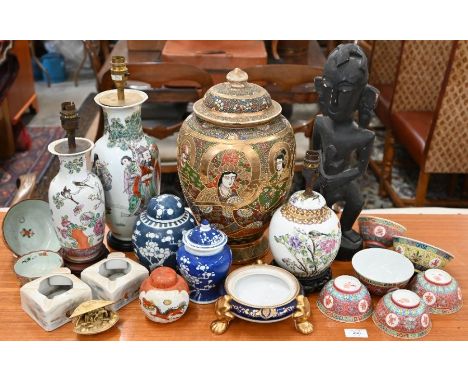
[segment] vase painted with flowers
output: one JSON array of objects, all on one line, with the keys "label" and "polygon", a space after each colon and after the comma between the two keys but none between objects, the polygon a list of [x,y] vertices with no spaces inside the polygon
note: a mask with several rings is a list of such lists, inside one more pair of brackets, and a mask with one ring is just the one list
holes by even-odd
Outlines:
[{"label": "vase painted with flowers", "polygon": [[52,180],[49,187],[49,205],[51,210],[53,225],[61,246],[61,253],[65,260],[75,263],[86,263],[98,258],[102,255],[105,248],[103,244],[105,223],[104,190],[98,177],[88,170],[86,156],[94,147],[93,141],[83,138],[76,138],[76,149],[70,151],[67,145],[67,137],[50,143],[48,147],[49,152],[59,157],[60,163],[60,168],[58,173]]},{"label": "vase painted with flowers", "polygon": [[276,264],[294,274],[299,280],[307,293],[320,289],[331,277],[330,265],[335,258],[340,247],[341,237],[340,223],[335,213],[327,206],[324,198],[320,193],[313,191],[313,185],[318,176],[319,154],[310,149],[306,154],[303,171],[306,181],[306,190],[295,192],[286,204],[280,207],[274,214],[270,224],[269,235],[270,248]]}]

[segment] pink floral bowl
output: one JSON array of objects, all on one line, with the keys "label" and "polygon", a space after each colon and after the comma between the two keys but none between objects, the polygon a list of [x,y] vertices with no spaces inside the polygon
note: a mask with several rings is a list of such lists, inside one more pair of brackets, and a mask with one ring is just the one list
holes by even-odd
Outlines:
[{"label": "pink floral bowl", "polygon": [[423,273],[419,273],[410,284],[410,289],[416,293],[427,305],[430,313],[435,314],[451,314],[460,310],[463,304],[461,290],[456,280],[449,274],[443,270],[437,269],[429,269]]},{"label": "pink floral bowl", "polygon": [[390,292],[380,299],[375,308],[372,318],[376,326],[388,335],[403,339],[415,339],[420,338],[428,334],[432,325],[427,306],[423,300],[415,293],[406,289],[400,289]]},{"label": "pink floral bowl", "polygon": [[345,322],[357,322],[366,320],[372,313],[372,303],[370,295],[365,286],[355,277],[346,275],[342,275],[330,281],[325,285],[320,293],[317,301],[317,305],[320,311],[327,317],[336,321]]},{"label": "pink floral bowl", "polygon": [[358,278],[368,289],[371,294],[375,295],[382,296],[390,291],[406,287],[414,273],[414,266],[405,256],[397,252],[391,250],[380,248],[370,248],[359,251],[352,257],[352,266],[356,273]]},{"label": "pink floral bowl", "polygon": [[441,269],[445,267],[450,261],[454,259],[454,256],[448,252],[444,250],[417,240],[401,236],[394,236],[393,243],[394,250],[402,254],[412,262],[417,272],[423,272],[428,269],[436,268]]},{"label": "pink floral bowl", "polygon": [[402,225],[393,221],[379,217],[369,216],[360,216],[358,219],[359,228],[362,239],[363,237],[364,244],[367,248],[376,247],[384,248],[391,247],[393,243],[393,237],[396,235],[401,235],[405,233],[407,229]]}]

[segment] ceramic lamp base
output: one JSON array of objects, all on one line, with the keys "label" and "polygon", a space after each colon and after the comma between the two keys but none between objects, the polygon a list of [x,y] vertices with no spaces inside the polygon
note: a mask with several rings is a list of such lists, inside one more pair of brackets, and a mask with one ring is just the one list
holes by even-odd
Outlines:
[{"label": "ceramic lamp base", "polygon": [[248,263],[260,258],[264,257],[268,249],[268,236],[265,232],[260,238],[253,242],[243,243],[233,243],[229,242],[229,245],[232,251],[233,257],[232,264],[243,264]]},{"label": "ceramic lamp base", "polygon": [[64,266],[69,269],[73,275],[80,277],[82,271],[92,265],[100,261],[104,258],[109,254],[109,251],[103,244],[101,250],[99,253],[98,257],[88,262],[82,263],[77,263],[71,262],[65,259],[64,260]]},{"label": "ceramic lamp base", "polygon": [[127,241],[121,240],[112,235],[112,232],[109,231],[107,235],[107,244],[113,249],[124,252],[133,252],[134,248],[131,240]]},{"label": "ceramic lamp base", "polygon": [[341,261],[351,261],[354,254],[363,249],[363,242],[361,238],[357,241],[353,241],[348,238],[347,237],[342,235],[340,248],[336,257],[336,260]]},{"label": "ceramic lamp base", "polygon": [[[303,278],[299,277],[296,277],[302,287],[304,295],[308,295],[316,291],[320,291],[323,287],[332,277],[332,272],[330,267],[323,271],[319,274],[312,277],[307,277]],[[280,267],[274,260],[271,263],[271,265]]]}]

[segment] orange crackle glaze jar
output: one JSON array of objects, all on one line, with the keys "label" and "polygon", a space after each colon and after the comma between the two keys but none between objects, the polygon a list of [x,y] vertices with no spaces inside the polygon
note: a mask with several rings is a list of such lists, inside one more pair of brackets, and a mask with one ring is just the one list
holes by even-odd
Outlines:
[{"label": "orange crackle glaze jar", "polygon": [[189,288],[187,282],[171,268],[167,267],[159,267],[152,271],[149,277],[141,284],[139,299],[141,308],[145,314],[147,318],[155,322],[162,323],[169,323],[177,320],[186,312],[189,302]]}]

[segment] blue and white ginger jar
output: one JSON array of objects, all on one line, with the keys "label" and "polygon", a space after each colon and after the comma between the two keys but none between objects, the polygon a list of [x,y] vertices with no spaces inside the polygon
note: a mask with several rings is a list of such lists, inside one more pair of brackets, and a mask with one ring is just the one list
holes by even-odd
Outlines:
[{"label": "blue and white ginger jar", "polygon": [[207,220],[203,220],[200,225],[185,233],[183,237],[183,244],[177,252],[177,264],[182,275],[188,283],[190,288],[190,300],[195,303],[204,304],[215,302],[222,294],[222,287],[232,261],[232,253],[230,248],[227,244],[227,235],[211,226]]},{"label": "blue and white ginger jar", "polygon": [[150,271],[160,266],[166,266],[176,269],[176,254],[178,249],[182,244],[183,235],[195,226],[195,219],[191,213],[184,208],[182,200],[178,197],[170,194],[164,194],[157,197],[153,197],[149,202],[146,211],[142,212],[139,218],[136,222],[132,238],[133,246],[140,263],[149,269]]}]

